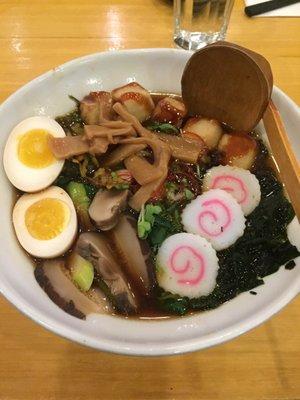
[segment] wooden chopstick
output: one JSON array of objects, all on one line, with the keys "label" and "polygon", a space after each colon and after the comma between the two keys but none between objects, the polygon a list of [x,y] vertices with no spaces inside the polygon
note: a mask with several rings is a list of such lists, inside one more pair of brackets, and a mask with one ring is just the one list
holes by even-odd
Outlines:
[{"label": "wooden chopstick", "polygon": [[295,4],[299,2],[299,0],[269,0],[271,1],[267,1],[249,6],[245,7],[244,11],[247,16],[250,17],[262,14],[267,12],[285,7],[289,5]]},{"label": "wooden chopstick", "polygon": [[295,211],[297,217],[300,223],[300,165],[294,154],[286,132],[278,110],[271,99],[263,117],[263,120],[265,128],[270,144],[272,152],[278,166],[280,175]]}]

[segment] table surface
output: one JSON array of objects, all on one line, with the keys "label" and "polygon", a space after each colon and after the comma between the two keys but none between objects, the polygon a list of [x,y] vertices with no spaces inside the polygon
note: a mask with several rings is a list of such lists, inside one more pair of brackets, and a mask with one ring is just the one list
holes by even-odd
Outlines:
[{"label": "table surface", "polygon": [[[4,299],[0,298],[0,338],[2,345],[0,353],[0,400],[55,399],[187,399],[254,399],[300,399],[300,297],[265,324],[229,343],[204,351],[181,356],[161,358],[143,358],[119,356],[102,353],[72,343],[54,335],[26,318]],[[70,59],[97,51],[149,47],[172,47],[172,0],[86,0],[0,0],[0,103],[18,88],[38,75]],[[275,84],[282,88],[291,98],[300,104],[300,18],[263,18],[249,19],[243,15],[243,0],[236,0],[227,38],[261,53],[271,62]]]}]

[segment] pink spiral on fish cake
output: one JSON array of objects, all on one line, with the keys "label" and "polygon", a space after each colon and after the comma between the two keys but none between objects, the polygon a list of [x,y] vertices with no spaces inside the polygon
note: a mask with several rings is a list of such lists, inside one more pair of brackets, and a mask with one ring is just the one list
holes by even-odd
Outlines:
[{"label": "pink spiral on fish cake", "polygon": [[198,284],[204,278],[205,272],[205,264],[204,259],[201,253],[190,246],[182,245],[177,248],[170,256],[169,264],[170,268],[178,277],[177,283],[185,285],[189,285],[193,286]]},{"label": "pink spiral on fish cake", "polygon": [[[211,189],[219,188],[231,194],[233,193],[235,194],[234,196],[238,202],[238,203],[242,204],[243,203],[247,200],[248,195],[248,191],[243,181],[240,179],[234,176],[230,175],[222,175],[214,178],[213,183],[212,181]],[[234,188],[233,184],[237,184],[239,188]],[[240,195],[237,194],[239,193]]]},{"label": "pink spiral on fish cake", "polygon": [[[207,235],[212,237],[216,237],[222,234],[230,225],[232,221],[230,209],[225,203],[225,202],[219,199],[215,198],[210,200],[204,201],[201,206],[201,211],[198,215],[198,223],[201,230]],[[214,231],[205,226],[205,218],[209,220],[213,220],[215,222],[219,222]],[[215,207],[217,207],[217,210],[221,211],[221,215],[225,218],[221,219],[217,212],[215,211]],[[212,206],[209,210],[205,210],[205,207],[209,207]]]}]

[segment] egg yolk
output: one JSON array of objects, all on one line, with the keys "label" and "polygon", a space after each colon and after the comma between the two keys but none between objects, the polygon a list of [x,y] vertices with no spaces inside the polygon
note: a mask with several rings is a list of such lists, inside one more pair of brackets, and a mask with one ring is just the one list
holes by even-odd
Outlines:
[{"label": "egg yolk", "polygon": [[18,150],[18,157],[21,162],[25,165],[32,168],[44,168],[52,164],[56,160],[48,145],[48,140],[51,135],[48,131],[41,129],[33,129],[22,135],[19,141]]},{"label": "egg yolk", "polygon": [[41,240],[49,240],[54,238],[61,234],[69,222],[70,216],[70,212],[68,206],[63,201],[52,198],[46,198],[32,204],[26,211],[25,216],[25,225],[30,235],[36,239]]}]

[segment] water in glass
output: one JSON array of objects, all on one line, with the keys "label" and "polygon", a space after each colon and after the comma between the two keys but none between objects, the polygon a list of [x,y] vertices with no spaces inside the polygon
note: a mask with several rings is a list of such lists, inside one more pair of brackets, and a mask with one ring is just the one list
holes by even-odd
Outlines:
[{"label": "water in glass", "polygon": [[177,45],[185,49],[194,50],[200,49],[207,44],[212,43],[218,40],[224,40],[234,0],[174,0],[174,40]]}]

